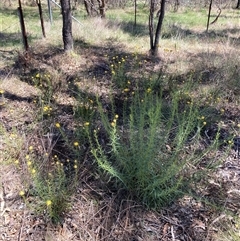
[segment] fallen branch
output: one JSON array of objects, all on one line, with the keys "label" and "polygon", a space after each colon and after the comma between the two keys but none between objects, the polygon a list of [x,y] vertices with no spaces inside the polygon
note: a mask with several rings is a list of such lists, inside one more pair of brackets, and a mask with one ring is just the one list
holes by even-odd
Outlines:
[{"label": "fallen branch", "polygon": [[210,24],[215,24],[213,23],[217,22],[218,19],[221,14],[222,10],[221,12],[221,8],[219,8],[219,12],[217,16]]}]

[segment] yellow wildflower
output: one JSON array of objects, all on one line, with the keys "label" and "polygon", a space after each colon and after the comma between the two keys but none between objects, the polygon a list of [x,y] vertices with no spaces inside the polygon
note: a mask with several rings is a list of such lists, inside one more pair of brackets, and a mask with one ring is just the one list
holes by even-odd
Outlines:
[{"label": "yellow wildflower", "polygon": [[60,125],[61,124],[57,123],[54,125],[58,128],[60,128]]},{"label": "yellow wildflower", "polygon": [[76,140],[73,144],[75,147],[79,146],[79,144]]},{"label": "yellow wildflower", "polygon": [[25,193],[22,189],[19,193],[20,196],[24,196],[25,194]]},{"label": "yellow wildflower", "polygon": [[44,112],[46,112],[50,109],[49,108],[48,106],[44,106],[43,109]]},{"label": "yellow wildflower", "polygon": [[46,203],[47,206],[51,206],[52,205],[52,201],[51,200],[47,200]]}]

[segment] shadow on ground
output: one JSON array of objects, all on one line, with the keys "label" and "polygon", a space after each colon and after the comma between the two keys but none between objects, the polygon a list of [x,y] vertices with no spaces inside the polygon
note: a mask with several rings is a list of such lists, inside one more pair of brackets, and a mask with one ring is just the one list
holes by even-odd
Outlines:
[{"label": "shadow on ground", "polygon": [[130,35],[135,37],[138,36],[142,37],[143,36],[148,36],[149,34],[148,26],[137,22],[136,24],[132,21],[127,22],[123,21],[118,22],[114,21],[108,20],[108,22],[107,26],[114,29],[119,28],[124,32],[129,34]]},{"label": "shadow on ground", "polygon": [[201,33],[189,29],[185,29],[177,25],[172,25],[166,32],[165,34],[164,32],[162,38],[165,39],[171,38],[176,36],[182,38],[180,39],[191,38],[196,38],[203,41],[206,40],[213,40],[220,39],[224,40],[228,39],[234,45],[239,46],[240,44],[239,37],[233,37],[232,35],[240,33],[238,32],[240,31],[236,28],[229,29],[229,28],[221,30],[211,30],[211,26],[210,29],[207,33],[206,31]]}]

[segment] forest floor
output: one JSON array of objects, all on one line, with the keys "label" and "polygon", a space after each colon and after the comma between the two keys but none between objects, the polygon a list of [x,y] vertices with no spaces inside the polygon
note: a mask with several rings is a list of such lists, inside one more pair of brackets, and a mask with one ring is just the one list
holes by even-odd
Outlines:
[{"label": "forest floor", "polygon": [[[186,195],[159,211],[148,209],[134,199],[124,190],[112,190],[108,183],[99,179],[92,160],[87,150],[78,178],[78,186],[69,199],[69,206],[60,223],[56,225],[50,222],[45,215],[46,210],[36,214],[32,209],[37,199],[29,192],[24,198],[18,193],[26,186],[27,178],[26,162],[19,166],[16,160],[24,160],[31,146],[39,155],[48,152],[53,156],[57,153],[67,155],[62,149],[61,143],[52,143],[51,135],[54,131],[54,123],[58,122],[67,129],[74,131],[73,107],[76,103],[76,85],[87,98],[107,97],[111,88],[111,66],[117,59],[126,58],[126,65],[129,72],[135,71],[131,78],[139,78],[142,74],[151,76],[161,74],[180,82],[186,80],[192,72],[193,77],[202,76],[202,83],[193,92],[195,99],[199,98],[197,91],[207,92],[205,100],[212,101],[211,108],[206,117],[210,122],[204,138],[210,138],[217,118],[224,132],[234,134],[235,138],[240,137],[240,100],[239,33],[230,30],[214,37],[214,31],[209,34],[192,33],[186,37],[188,44],[171,41],[163,40],[164,47],[160,47],[159,58],[151,58],[143,46],[131,51],[131,47],[109,38],[97,45],[90,44],[81,39],[76,40],[74,53],[65,54],[59,46],[50,45],[44,41],[35,41],[28,54],[16,50],[13,46],[0,46],[0,155],[0,240],[18,241],[27,240],[57,240],[94,240],[153,241],[157,240],[168,241],[201,241],[240,240],[240,158],[236,150],[240,145],[235,141],[229,151],[220,148],[212,157],[211,162],[217,163],[213,171],[206,173],[206,177],[201,177],[193,195]],[[51,74],[51,84],[54,90],[54,103],[51,124],[47,127],[44,119],[39,121],[39,107],[36,103],[45,90],[35,87],[32,81],[39,73]],[[208,164],[204,163],[196,168],[204,168]],[[183,30],[177,30],[183,35]]]}]

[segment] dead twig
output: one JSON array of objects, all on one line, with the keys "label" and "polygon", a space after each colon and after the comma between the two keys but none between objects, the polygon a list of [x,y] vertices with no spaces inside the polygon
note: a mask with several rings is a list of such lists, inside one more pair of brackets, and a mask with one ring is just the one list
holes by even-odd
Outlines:
[{"label": "dead twig", "polygon": [[23,227],[24,225],[24,223],[26,211],[24,211],[22,218],[21,226],[19,232],[18,237],[18,241],[21,241]]}]

